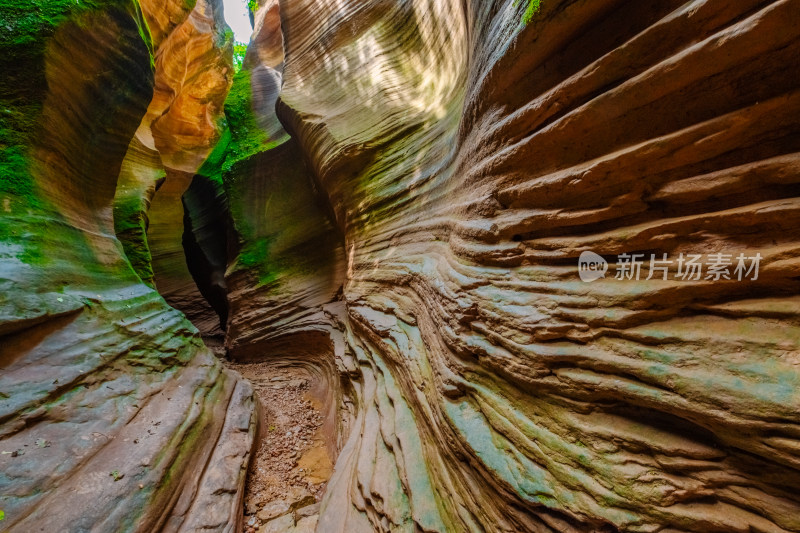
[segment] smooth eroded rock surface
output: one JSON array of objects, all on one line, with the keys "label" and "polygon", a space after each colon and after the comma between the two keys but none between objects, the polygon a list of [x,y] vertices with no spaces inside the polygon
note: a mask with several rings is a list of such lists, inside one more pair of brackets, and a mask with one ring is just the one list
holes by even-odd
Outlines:
[{"label": "smooth eroded rock surface", "polygon": [[[284,177],[309,166],[314,186],[328,201],[317,211],[332,220],[343,241],[343,293],[327,289],[326,272],[338,269],[339,255],[320,260],[309,278],[282,269],[281,258],[291,262],[291,244],[269,249],[244,271],[260,278],[277,308],[248,308],[252,281],[230,295],[247,318],[227,333],[232,353],[283,356],[263,340],[283,337],[301,342],[306,331],[327,337],[340,378],[345,439],[322,508],[318,531],[799,531],[798,392],[798,161],[800,2],[654,2],[606,1],[476,2],[411,0],[397,3],[295,1],[280,3],[285,57],[278,115],[305,155],[289,172],[274,163],[269,171]],[[761,254],[757,280],[679,280],[674,263],[668,279],[613,279],[621,253],[661,254]],[[589,284],[578,278],[578,256],[589,249],[613,262],[607,277]],[[257,210],[286,187],[275,180],[243,206]],[[258,223],[255,236],[283,226],[268,218],[244,215],[240,219]],[[283,228],[280,239],[299,246],[306,241]],[[260,151],[246,163],[278,156],[273,149]],[[252,180],[257,172],[233,169],[231,177]]]},{"label": "smooth eroded rock surface", "polygon": [[[117,190],[117,180],[132,187],[141,184],[132,175],[158,180],[159,157],[135,136],[153,96],[155,33],[152,40],[145,20],[153,11],[169,10],[171,23],[160,26],[166,34],[189,15],[184,3],[113,0],[101,2],[2,3],[2,42],[3,80],[0,95],[4,116],[2,126],[0,253],[0,500],[4,531],[236,531],[249,455],[255,432],[254,401],[251,386],[225,370],[200,340],[197,330],[146,283],[147,249],[129,262],[115,233],[112,204]],[[139,200],[146,203],[154,187],[147,183]]]},{"label": "smooth eroded rock surface", "polygon": [[[614,0],[419,0],[379,1],[261,0],[251,4],[255,33],[240,73],[230,73],[230,41],[215,2],[51,2],[31,14],[0,0],[11,29],[2,40],[0,210],[0,505],[12,530],[236,531],[242,526],[242,490],[256,432],[253,391],[203,348],[196,329],[153,288],[210,334],[222,319],[227,353],[235,360],[304,374],[319,413],[320,456],[336,463],[319,510],[263,513],[260,531],[374,532],[800,532],[800,277],[800,81],[800,0],[653,2]],[[646,280],[650,256],[728,255],[760,258],[758,273],[739,280],[678,272],[678,263]],[[579,256],[589,250],[611,263],[606,276],[587,284],[578,275]],[[619,276],[622,253],[645,257],[641,278]]]},{"label": "smooth eroded rock surface", "polygon": [[[155,53],[155,85],[152,99],[125,157],[114,204],[116,230],[128,257],[143,281],[156,288],[169,304],[183,312],[204,335],[221,335],[227,310],[224,299],[214,301],[209,286],[198,287],[197,279],[213,284],[204,270],[191,271],[200,258],[187,256],[185,242],[192,233],[188,210],[184,208],[183,197],[192,184],[194,173],[199,169],[221,137],[222,107],[233,77],[232,56],[233,37],[222,16],[222,3],[218,0],[199,0],[181,22],[172,19],[174,27],[158,44]],[[158,2],[144,8],[151,31],[164,22],[159,19],[169,9]]]}]

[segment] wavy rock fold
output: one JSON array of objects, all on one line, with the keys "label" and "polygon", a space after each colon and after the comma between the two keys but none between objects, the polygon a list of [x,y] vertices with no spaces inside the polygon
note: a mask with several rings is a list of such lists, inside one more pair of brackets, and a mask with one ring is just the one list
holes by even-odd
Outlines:
[{"label": "wavy rock fold", "polygon": [[[599,0],[282,0],[249,2],[254,32],[240,71],[233,73],[231,38],[218,0],[51,2],[33,26],[19,9],[1,0],[0,27],[10,21],[2,43],[0,210],[0,504],[11,531],[239,531],[247,466],[258,442],[258,404],[248,383],[222,367],[199,336],[223,336],[227,357],[260,368],[299,369],[318,414],[325,463],[334,463],[315,526],[320,533],[401,532],[799,532],[800,515],[800,77],[800,0],[681,1]],[[679,260],[649,273],[650,258],[723,257],[759,258],[759,270],[746,276],[687,275]],[[589,250],[611,264],[606,275],[589,283],[579,278],[578,258]],[[630,256],[644,258],[641,277],[624,276]]]}]

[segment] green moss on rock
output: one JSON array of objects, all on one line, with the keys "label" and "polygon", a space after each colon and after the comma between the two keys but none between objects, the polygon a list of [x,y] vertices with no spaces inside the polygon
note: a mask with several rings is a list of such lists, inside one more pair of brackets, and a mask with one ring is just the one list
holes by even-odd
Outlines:
[{"label": "green moss on rock", "polygon": [[[525,11],[522,17],[522,22],[524,26],[530,23],[535,15],[538,13],[541,7],[541,0],[527,0],[527,6]],[[522,0],[515,0],[514,7],[518,7]]]},{"label": "green moss on rock", "polygon": [[143,39],[152,53],[152,43],[138,3],[134,0],[0,0],[0,70],[3,74],[0,78],[0,194],[12,195],[23,201],[27,207],[37,208],[41,206],[29,168],[30,160],[29,147],[39,131],[39,121],[46,89],[44,57],[47,40],[54,35],[57,28],[67,22],[80,23],[87,14],[111,7],[120,7],[130,12],[137,21]]},{"label": "green moss on rock", "polygon": [[133,269],[146,285],[155,288],[154,275],[152,267],[152,256],[146,236],[146,229],[145,208],[143,200],[137,196],[131,196],[116,201],[114,207],[114,213],[115,233],[122,244],[125,254]]},{"label": "green moss on rock", "polygon": [[[107,14],[110,20],[131,20],[152,57],[152,44],[138,1],[132,0],[0,0],[0,73],[0,145],[0,234],[3,257],[17,260],[29,265],[68,270],[68,259],[84,266],[79,275],[73,277],[76,284],[81,276],[108,275],[108,270],[121,267],[100,262],[83,232],[67,224],[54,206],[47,201],[37,185],[34,152],[38,140],[43,132],[41,122],[43,104],[47,98],[46,59],[51,40],[60,28],[70,25],[89,30],[96,26],[99,14]],[[123,93],[119,107],[124,109],[128,93]],[[95,124],[97,130],[111,129],[107,124]],[[108,112],[105,120],[115,120],[116,116]]]},{"label": "green moss on rock", "polygon": [[282,143],[284,139],[274,140],[258,125],[253,108],[252,97],[251,74],[250,70],[241,70],[235,77],[231,90],[225,102],[224,107],[227,122],[230,132],[230,140],[228,145],[225,159],[222,165],[223,172],[229,172],[236,163],[257,154],[271,149]]},{"label": "green moss on rock", "polygon": [[272,237],[263,237],[248,242],[244,245],[239,254],[238,259],[239,265],[256,271],[258,275],[258,281],[260,285],[265,285],[276,282],[282,269],[280,264],[275,263],[271,257],[270,250],[272,241]]},{"label": "green moss on rock", "polygon": [[276,282],[282,270],[280,265],[273,262],[270,253],[272,238],[264,235],[249,224],[240,208],[247,202],[242,196],[244,189],[243,185],[254,170],[251,165],[254,157],[282,145],[289,138],[285,134],[276,139],[272,138],[259,126],[253,106],[251,71],[242,69],[236,74],[230,91],[224,105],[225,119],[222,125],[223,132],[218,143],[201,168],[197,173],[216,183],[224,185],[226,195],[228,199],[234,224],[241,246],[237,261],[238,266],[253,270],[257,275],[259,284],[268,284]]}]

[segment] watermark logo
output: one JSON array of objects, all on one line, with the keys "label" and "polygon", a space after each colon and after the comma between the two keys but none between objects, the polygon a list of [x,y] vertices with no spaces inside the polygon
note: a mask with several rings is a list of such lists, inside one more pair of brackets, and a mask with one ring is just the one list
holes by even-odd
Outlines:
[{"label": "watermark logo", "polygon": [[601,256],[591,251],[583,251],[579,258],[579,275],[581,280],[585,282],[591,282],[604,277],[609,267],[608,262]]},{"label": "watermark logo", "polygon": [[[619,280],[648,280],[652,279],[690,281],[709,280],[713,281],[726,280],[747,280],[754,281],[758,279],[760,261],[762,257],[760,253],[750,256],[740,253],[738,255],[722,253],[703,254],[680,254],[676,259],[670,259],[666,253],[658,257],[654,254],[649,254],[649,259],[643,254],[632,254],[624,253],[617,256],[614,279]],[[585,251],[580,254],[578,268],[580,279],[585,282],[591,282],[604,277],[609,267],[608,262],[600,255],[591,251]]]}]

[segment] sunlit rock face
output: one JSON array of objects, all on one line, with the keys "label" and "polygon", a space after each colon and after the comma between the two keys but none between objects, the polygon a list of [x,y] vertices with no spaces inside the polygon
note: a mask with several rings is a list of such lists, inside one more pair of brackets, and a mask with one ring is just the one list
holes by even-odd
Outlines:
[{"label": "sunlit rock face", "polygon": [[[334,476],[327,489],[318,531],[800,531],[800,433],[798,287],[798,69],[800,61],[800,2],[605,2],[575,1],[513,2],[410,1],[386,2],[292,0],[280,3],[285,58],[278,115],[303,152],[287,170],[283,147],[265,146],[231,168],[226,184],[242,246],[270,237],[256,255],[238,254],[229,283],[233,313],[227,342],[233,354],[281,357],[283,344],[271,349],[268,340],[324,335],[341,378],[345,425]],[[757,280],[676,280],[675,264],[669,279],[614,279],[613,273],[590,284],[578,278],[578,256],[589,249],[613,261],[621,253],[762,255]],[[308,241],[307,232],[291,233],[300,209],[278,217],[272,203],[297,187],[305,164],[327,205],[320,208],[342,236],[340,252],[314,260],[314,273],[293,272],[280,262]],[[343,269],[341,295],[324,274]],[[250,80],[253,98],[258,92],[254,63]],[[273,307],[251,304],[253,294]]]},{"label": "sunlit rock face", "polygon": [[184,249],[184,211],[182,199],[194,176],[220,138],[223,103],[232,81],[232,36],[223,19],[220,1],[199,0],[192,10],[176,23],[174,18],[164,19],[170,9],[157,2],[144,8],[149,26],[158,35],[160,26],[171,23],[175,26],[157,45],[155,56],[155,86],[152,100],[129,149],[120,178],[115,205],[117,230],[129,257],[144,281],[156,287],[170,304],[183,312],[205,334],[220,334],[220,315],[226,312],[224,299],[211,306],[204,294],[206,287],[198,287],[187,264]]},{"label": "sunlit rock face", "polygon": [[[241,361],[269,361],[269,368],[295,368],[311,382],[309,396],[320,408],[326,456],[315,459],[331,466],[335,461],[347,435],[354,398],[348,384],[343,385],[334,354],[344,346],[344,336],[331,319],[342,312],[327,307],[340,294],[345,275],[346,261],[340,233],[330,219],[327,198],[314,183],[314,176],[297,141],[289,136],[276,115],[275,107],[281,87],[284,56],[280,11],[277,1],[261,2],[254,14],[255,31],[241,71],[237,73],[224,106],[226,128],[219,143],[194,178],[183,198],[192,232],[185,241],[187,256],[198,278],[212,279],[227,304],[225,347],[229,358]],[[221,295],[211,290],[213,299]]]},{"label": "sunlit rock face", "polygon": [[[159,156],[136,134],[152,100],[155,81],[153,59],[187,18],[192,7],[181,1],[137,4],[126,0],[98,2],[2,2],[0,105],[3,109],[0,169],[0,444],[0,506],[4,512],[3,529],[14,531],[235,531],[239,515],[245,471],[255,431],[254,402],[250,386],[225,371],[200,340],[196,329],[135,272],[115,234],[112,204],[120,182],[143,176],[159,179],[158,165],[171,160]],[[152,12],[170,13],[169,20],[150,36],[145,21]],[[150,195],[155,187],[148,183],[142,188]]]},{"label": "sunlit rock face", "polygon": [[[239,531],[244,477],[257,426],[251,388],[221,368],[183,312],[210,335],[223,323],[230,357],[305,368],[324,407],[324,431],[334,468],[317,527],[323,533],[497,531],[800,532],[799,263],[800,0],[695,2],[463,0],[258,0],[254,34],[242,72],[231,75],[230,41],[216,0],[120,0],[31,3],[0,0],[0,173],[0,506],[11,531]],[[674,263],[666,279],[614,279],[622,253],[761,255],[758,279],[679,280]],[[578,257],[588,250],[612,261],[607,276],[587,284],[578,275]]]},{"label": "sunlit rock face", "polygon": [[[319,323],[320,306],[333,300],[343,284],[345,262],[341,237],[328,216],[327,199],[314,185],[313,175],[297,142],[289,136],[276,115],[275,108],[281,86],[284,57],[279,4],[275,1],[262,2],[254,14],[255,30],[242,70],[236,76],[225,106],[227,130],[212,154],[196,176],[190,212],[207,229],[194,232],[207,258],[218,257],[222,237],[219,233],[228,223],[227,248],[227,269],[224,273],[227,301],[229,308],[226,337],[227,354],[236,359],[254,359],[268,353],[275,342],[285,345],[287,335],[293,335],[300,322],[310,324]],[[201,221],[205,203],[200,198],[216,197],[222,192],[230,213],[216,225]],[[315,334],[305,341],[296,338],[293,344],[315,343]],[[207,221],[214,216],[206,207]],[[323,350],[332,361],[327,345]],[[304,326],[299,331],[309,333]]]}]

